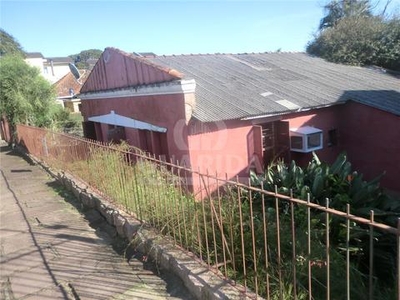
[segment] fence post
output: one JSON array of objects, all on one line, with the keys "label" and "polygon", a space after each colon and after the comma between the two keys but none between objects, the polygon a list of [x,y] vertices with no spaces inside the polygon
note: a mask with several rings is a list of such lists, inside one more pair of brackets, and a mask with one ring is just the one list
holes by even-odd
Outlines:
[{"label": "fence post", "polygon": [[43,148],[44,152],[44,156],[46,156],[47,158],[48,154],[48,149],[47,144],[46,135],[45,135],[42,140]]},{"label": "fence post", "polygon": [[399,300],[400,296],[400,218],[398,218],[397,225],[397,297]]},{"label": "fence post", "polygon": [[373,275],[374,251],[374,228],[372,224],[374,223],[374,212],[372,209],[370,212],[370,221],[369,240],[369,249],[370,247],[369,256],[369,300],[373,299],[374,290],[373,283]]},{"label": "fence post", "polygon": [[350,253],[349,249],[350,239],[350,221],[349,217],[350,213],[350,204],[347,204],[346,207],[346,292],[347,296],[346,299],[349,300],[350,300]]},{"label": "fence post", "polygon": [[[330,222],[330,214],[327,210],[326,215],[326,299],[329,300],[330,298],[331,291],[330,290]],[[328,210],[329,208],[330,203],[330,199],[326,198],[326,209]]]}]

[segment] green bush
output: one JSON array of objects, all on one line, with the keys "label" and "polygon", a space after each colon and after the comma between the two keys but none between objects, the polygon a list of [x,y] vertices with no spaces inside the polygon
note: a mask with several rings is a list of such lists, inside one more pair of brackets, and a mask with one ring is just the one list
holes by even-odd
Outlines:
[{"label": "green bush", "polygon": [[[84,158],[76,156],[65,158],[60,155],[56,162],[73,160],[60,168],[68,167],[69,171],[79,176],[91,186],[101,191],[116,203],[166,235],[171,236],[176,243],[194,253],[209,265],[218,268],[220,272],[255,291],[257,285],[260,296],[267,296],[267,286],[271,299],[292,299],[295,287],[298,299],[308,299],[308,265],[312,266],[311,282],[313,299],[326,299],[326,213],[311,209],[311,231],[307,223],[308,212],[306,207],[292,204],[288,201],[267,196],[232,184],[225,185],[202,201],[196,201],[193,195],[184,190],[184,176],[177,170],[160,163],[154,163],[139,151],[126,144],[104,146],[92,145]],[[387,207],[396,208],[396,202],[391,202],[379,187],[378,180],[364,183],[362,176],[352,171],[346,157],[343,153],[332,166],[322,163],[316,155],[308,166],[302,169],[293,162],[288,166],[280,162],[269,167],[263,176],[252,175],[253,185],[272,191],[276,188],[279,193],[306,199],[309,192],[311,201],[325,205],[325,198],[333,198],[329,206],[341,209],[345,208],[347,203],[354,204],[351,212],[368,214],[369,205],[375,205],[384,212]],[[350,250],[351,257],[350,270],[352,299],[364,299],[368,286],[368,228],[352,222]],[[346,286],[345,228],[343,219],[330,216],[330,279],[332,299],[342,299]],[[375,261],[380,265],[375,266],[375,271],[386,271],[385,275],[375,272],[376,278],[386,278],[387,288],[376,280],[375,299],[389,299],[396,293],[393,288],[395,251],[391,237],[376,231],[374,237],[375,241]],[[395,214],[376,216],[390,223]],[[310,237],[312,247],[310,255],[306,246]],[[292,212],[296,226],[292,228]],[[293,234],[296,250],[293,254]],[[139,157],[131,153],[138,152]]]},{"label": "green bush", "polygon": [[[301,168],[292,161],[290,165],[286,165],[281,161],[269,166],[263,176],[252,174],[252,185],[271,191],[276,191],[282,194],[305,200],[310,197],[311,202],[324,206],[328,204],[330,208],[345,212],[348,204],[350,205],[350,213],[355,215],[364,217],[369,219],[371,211],[374,211],[375,221],[381,222],[394,227],[400,214],[400,201],[384,193],[383,189],[379,185],[379,181],[382,175],[369,182],[363,180],[363,175],[353,171],[345,153],[340,154],[332,166],[320,161],[314,152],[312,161],[305,168]],[[391,236],[375,229],[374,234],[374,275],[380,283],[389,287],[393,286],[396,279],[396,270],[395,266],[396,256],[396,241],[395,236]],[[350,244],[352,264],[355,269],[364,274],[368,274],[369,244],[369,227],[351,222]],[[346,247],[346,230],[344,218],[330,215],[329,220],[331,245],[336,252],[344,254]],[[314,233],[321,232],[317,237],[323,245],[325,238],[324,232],[326,224],[324,212],[312,210],[311,222],[315,224]],[[296,207],[296,216],[301,220],[306,220],[306,215],[303,208]],[[298,231],[306,230],[306,223],[301,221],[296,223]],[[260,195],[256,194],[254,200],[259,201]],[[285,215],[284,206],[279,213]],[[338,258],[334,263],[338,264]],[[366,275],[361,276],[366,279]]]}]

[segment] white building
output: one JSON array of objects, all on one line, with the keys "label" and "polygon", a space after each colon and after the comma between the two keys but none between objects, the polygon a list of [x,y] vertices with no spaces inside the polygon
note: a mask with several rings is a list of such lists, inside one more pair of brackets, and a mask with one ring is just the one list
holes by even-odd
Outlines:
[{"label": "white building", "polygon": [[34,52],[30,53],[27,53],[25,61],[30,65],[38,68],[40,71],[43,77],[47,79],[52,84],[56,82],[70,72],[69,63],[73,63],[73,60],[69,57],[56,57],[44,58],[40,52]]}]

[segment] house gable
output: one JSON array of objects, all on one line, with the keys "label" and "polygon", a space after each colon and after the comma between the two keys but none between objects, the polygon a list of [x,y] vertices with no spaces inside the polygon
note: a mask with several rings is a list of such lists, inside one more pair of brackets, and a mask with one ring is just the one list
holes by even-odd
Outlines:
[{"label": "house gable", "polygon": [[81,93],[86,93],[135,87],[168,82],[181,79],[182,75],[175,70],[169,68],[165,68],[152,63],[145,59],[122,51],[114,48],[106,48],[99,59],[81,90]]},{"label": "house gable", "polygon": [[52,85],[55,87],[58,99],[59,98],[70,98],[79,93],[80,91],[82,86],[82,82],[86,82],[85,81],[90,73],[86,71],[82,71],[81,73],[80,71],[80,76],[79,80],[76,79],[74,75],[70,72],[68,73],[63,77],[55,83]]}]

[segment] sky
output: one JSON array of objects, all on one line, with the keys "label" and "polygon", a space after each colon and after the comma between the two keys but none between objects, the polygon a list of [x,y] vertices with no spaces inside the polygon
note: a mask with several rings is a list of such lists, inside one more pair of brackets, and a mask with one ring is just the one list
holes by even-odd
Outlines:
[{"label": "sky", "polygon": [[[324,15],[323,6],[328,0],[267,0],[251,1],[247,0],[201,1],[134,1],[101,1],[97,0],[75,1],[58,0],[48,1],[27,0],[23,1],[8,1],[0,0],[0,27],[13,36],[27,52],[40,52],[46,57],[56,57],[72,55],[88,49],[103,49],[107,47],[115,47],[127,52],[153,52],[158,55],[212,53],[244,53],[274,51],[304,51],[308,41],[312,40],[320,20]],[[400,0],[392,0],[389,8],[393,11],[399,12]],[[382,2],[378,7],[382,7]]]}]

